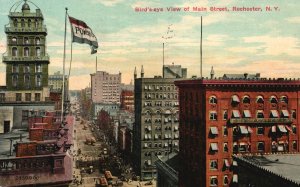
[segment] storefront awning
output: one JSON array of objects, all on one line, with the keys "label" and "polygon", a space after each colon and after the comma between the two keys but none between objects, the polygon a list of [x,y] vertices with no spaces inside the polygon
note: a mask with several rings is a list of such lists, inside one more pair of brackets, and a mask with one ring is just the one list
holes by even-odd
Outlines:
[{"label": "storefront awning", "polygon": [[232,117],[235,118],[240,118],[240,112],[237,110],[232,110]]},{"label": "storefront awning", "polygon": [[217,127],[210,127],[210,130],[211,134],[216,135],[218,135],[218,131]]},{"label": "storefront awning", "polygon": [[282,116],[285,117],[289,117],[289,113],[288,110],[282,110],[281,113],[282,111]]},{"label": "storefront awning", "polygon": [[239,97],[237,95],[233,95],[232,98],[233,103],[234,102],[238,102],[239,104],[240,100]]},{"label": "storefront awning", "polygon": [[218,151],[218,144],[216,143],[210,143],[210,149],[213,151]]},{"label": "storefront awning", "polygon": [[278,118],[279,117],[278,112],[277,110],[271,110],[271,117],[276,118]]},{"label": "storefront awning", "polygon": [[244,117],[247,118],[251,118],[251,115],[250,110],[244,110],[243,113],[244,113]]},{"label": "storefront awning", "polygon": [[280,132],[285,133],[287,132],[287,130],[284,125],[279,125],[277,126]]},{"label": "storefront awning", "polygon": [[239,126],[241,134],[248,134],[249,133],[246,127],[247,126]]}]

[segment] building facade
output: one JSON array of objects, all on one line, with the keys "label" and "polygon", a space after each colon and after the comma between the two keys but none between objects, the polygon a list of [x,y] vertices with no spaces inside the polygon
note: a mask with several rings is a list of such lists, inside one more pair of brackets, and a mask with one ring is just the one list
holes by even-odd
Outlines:
[{"label": "building facade", "polygon": [[120,104],[121,109],[126,110],[132,112],[134,111],[134,92],[131,90],[122,90],[121,93],[120,97],[120,101],[121,105]]},{"label": "building facade", "polygon": [[[135,73],[135,97],[134,95],[135,103],[135,124],[133,130],[133,154],[135,162],[135,169],[137,174],[140,175],[142,180],[148,180],[156,177],[157,174],[155,162],[159,157],[165,156],[174,151],[179,149],[179,110],[178,91],[173,82],[178,78],[162,78],[160,75],[153,78],[144,78],[144,72],[142,68],[141,74],[141,78],[136,78],[136,70]],[[179,78],[185,78],[184,76]]]},{"label": "building facade", "polygon": [[120,95],[121,77],[121,73],[117,74],[110,74],[106,72],[102,71],[97,71],[96,73],[92,74],[91,75],[91,94],[92,102],[97,103],[120,103]]},{"label": "building facade", "polygon": [[[60,92],[60,93],[62,92],[63,82],[63,76],[60,72],[59,70],[57,73],[56,71],[53,75],[49,75],[48,81],[50,90],[50,92]],[[68,92],[68,79],[66,75],[65,76],[65,89],[67,94]]]},{"label": "building facade", "polygon": [[[46,51],[46,40],[47,30],[44,21],[43,15],[40,9],[36,9],[36,12],[31,12],[29,5],[25,1],[20,12],[13,11],[8,14],[9,22],[5,27],[5,31],[7,38],[7,51],[3,56],[3,61],[6,65],[6,83],[7,91],[4,96],[6,101],[45,101],[45,98],[49,97],[48,82],[48,71],[49,57]],[[12,8],[11,10],[16,10],[16,8]]]},{"label": "building facade", "polygon": [[295,152],[299,152],[299,124],[298,120],[299,112],[298,104],[300,87],[300,80],[271,79],[198,79],[196,80],[179,81],[174,83],[179,87],[180,103],[180,159],[179,186],[184,187],[232,186],[237,183],[237,176],[232,172],[231,167],[233,163],[231,154],[262,154]]}]

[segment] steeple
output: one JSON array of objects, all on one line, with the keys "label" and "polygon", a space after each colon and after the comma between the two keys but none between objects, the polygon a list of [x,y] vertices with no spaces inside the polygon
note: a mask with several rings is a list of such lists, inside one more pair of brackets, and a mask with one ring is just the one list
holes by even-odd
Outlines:
[{"label": "steeple", "polygon": [[214,73],[215,75],[214,70],[212,65],[210,75],[211,75],[211,79],[214,79]]},{"label": "steeple", "polygon": [[134,73],[134,79],[138,78],[137,77],[137,71],[135,66]]},{"label": "steeple", "polygon": [[141,78],[144,78],[144,69],[142,64],[141,71]]}]

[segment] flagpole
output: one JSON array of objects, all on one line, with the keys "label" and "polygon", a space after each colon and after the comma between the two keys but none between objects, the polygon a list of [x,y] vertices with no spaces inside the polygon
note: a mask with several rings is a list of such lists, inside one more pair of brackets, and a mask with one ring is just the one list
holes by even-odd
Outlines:
[{"label": "flagpole", "polygon": [[201,17],[201,29],[200,44],[200,79],[202,79],[202,15]]},{"label": "flagpole", "polygon": [[61,122],[63,125],[64,109],[64,105],[65,89],[65,68],[66,52],[66,33],[67,21],[67,17],[68,13],[67,15],[68,8],[65,8],[66,11],[65,16],[65,25],[64,40],[64,47],[63,62],[63,78],[62,93],[62,98],[61,96],[62,100],[61,113]]},{"label": "flagpole", "polygon": [[96,57],[96,74],[97,72],[97,55]]},{"label": "flagpole", "polygon": [[163,45],[163,79],[164,77],[164,59],[165,61],[164,52],[164,42]]}]

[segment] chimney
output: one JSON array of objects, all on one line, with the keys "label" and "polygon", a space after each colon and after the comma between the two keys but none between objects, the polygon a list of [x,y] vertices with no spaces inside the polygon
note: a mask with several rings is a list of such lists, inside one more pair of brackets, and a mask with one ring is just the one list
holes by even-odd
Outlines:
[{"label": "chimney", "polygon": [[135,66],[134,73],[134,79],[138,78],[137,77],[137,71]]},{"label": "chimney", "polygon": [[244,78],[247,79],[248,77],[248,73],[244,73]]}]

